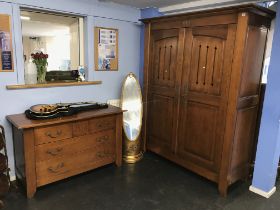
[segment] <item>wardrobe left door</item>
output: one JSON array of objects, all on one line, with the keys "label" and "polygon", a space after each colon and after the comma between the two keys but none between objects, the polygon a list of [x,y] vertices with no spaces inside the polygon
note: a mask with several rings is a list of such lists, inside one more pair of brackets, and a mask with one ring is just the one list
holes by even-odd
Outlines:
[{"label": "wardrobe left door", "polygon": [[181,79],[182,65],[183,61],[184,39],[185,34],[183,29],[167,29],[163,30],[152,30],[151,33],[150,45],[151,49],[145,49],[150,51],[150,65],[148,71],[149,76],[148,99],[147,136],[147,148],[152,151],[163,156],[168,157],[175,153],[177,134],[178,113],[179,107],[179,96]]}]

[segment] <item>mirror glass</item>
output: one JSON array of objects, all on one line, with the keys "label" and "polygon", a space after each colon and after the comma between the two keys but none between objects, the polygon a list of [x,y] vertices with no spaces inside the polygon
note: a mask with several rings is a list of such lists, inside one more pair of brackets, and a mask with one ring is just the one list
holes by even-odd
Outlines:
[{"label": "mirror glass", "polygon": [[33,11],[22,9],[21,14],[22,34],[25,65],[25,71],[28,71],[30,66],[32,53],[41,52],[48,54],[48,62],[47,71],[62,71],[77,70],[79,66],[83,66],[84,62],[83,51],[84,53],[83,34],[83,17],[71,16],[71,15],[51,13],[40,11]]},{"label": "mirror glass", "polygon": [[123,126],[126,137],[130,140],[133,141],[137,140],[141,130],[143,109],[141,91],[139,83],[135,76],[131,73],[126,78],[123,84],[122,93],[122,99],[121,103],[122,105],[122,109],[127,111],[123,113]]}]

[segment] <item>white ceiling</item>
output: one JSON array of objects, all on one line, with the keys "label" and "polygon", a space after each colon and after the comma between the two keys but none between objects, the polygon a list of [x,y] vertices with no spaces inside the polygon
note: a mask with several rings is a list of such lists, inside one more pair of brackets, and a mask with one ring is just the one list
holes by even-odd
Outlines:
[{"label": "white ceiling", "polygon": [[113,2],[121,4],[123,4],[138,8],[156,7],[158,8],[168,6],[177,4],[186,3],[197,1],[198,0],[98,0],[101,2]]}]

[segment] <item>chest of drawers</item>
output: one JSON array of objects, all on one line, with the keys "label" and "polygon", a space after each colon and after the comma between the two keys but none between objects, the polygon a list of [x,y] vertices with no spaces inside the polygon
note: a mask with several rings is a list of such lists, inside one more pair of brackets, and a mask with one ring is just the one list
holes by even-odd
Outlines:
[{"label": "chest of drawers", "polygon": [[26,186],[27,192],[27,197],[33,197],[38,187],[75,175],[115,162],[117,166],[121,166],[122,152],[122,110],[116,107],[109,106],[109,108],[100,110],[83,112],[76,115],[47,120],[30,120],[26,118],[24,114],[11,115],[7,116],[8,121],[12,124],[15,162],[15,167],[17,180],[21,181]]}]

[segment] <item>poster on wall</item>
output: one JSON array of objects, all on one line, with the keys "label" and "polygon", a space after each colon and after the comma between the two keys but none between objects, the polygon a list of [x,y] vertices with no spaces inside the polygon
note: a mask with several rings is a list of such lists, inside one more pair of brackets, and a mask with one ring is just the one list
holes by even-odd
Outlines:
[{"label": "poster on wall", "polygon": [[95,70],[98,71],[117,71],[118,69],[118,31],[119,30],[115,29],[96,27],[95,30]]},{"label": "poster on wall", "polygon": [[9,72],[13,71],[13,61],[12,54],[13,56],[12,49],[12,42],[11,29],[10,16],[8,15],[0,14],[0,72]]}]

